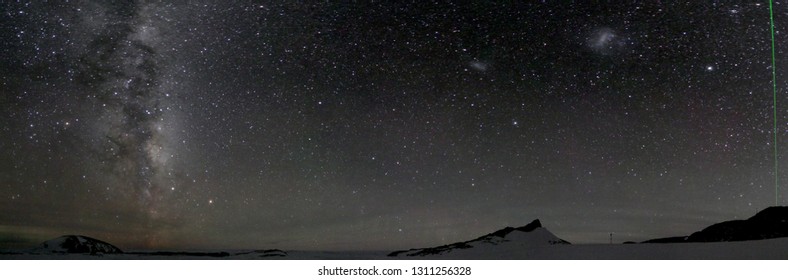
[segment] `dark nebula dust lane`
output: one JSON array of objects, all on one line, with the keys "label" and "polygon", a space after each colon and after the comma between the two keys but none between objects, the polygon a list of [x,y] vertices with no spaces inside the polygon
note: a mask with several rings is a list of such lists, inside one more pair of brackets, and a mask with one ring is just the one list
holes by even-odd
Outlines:
[{"label": "dark nebula dust lane", "polygon": [[[53,3],[18,1],[0,5],[0,248],[22,248],[65,234],[88,235],[127,248],[207,249],[262,248],[323,250],[392,249],[427,247],[470,238],[507,226],[519,226],[538,218],[550,231],[573,243],[605,243],[612,231],[619,238],[635,241],[690,233],[715,222],[748,217],[776,202],[785,203],[786,188],[774,185],[771,44],[767,3],[642,2],[622,5],[546,3],[256,3],[126,1],[115,3],[92,1]],[[788,7],[780,0],[774,4],[779,148],[786,136],[786,54],[783,33]],[[786,166],[783,149],[778,149],[778,166]],[[788,182],[788,174],[777,172],[778,182]]]}]

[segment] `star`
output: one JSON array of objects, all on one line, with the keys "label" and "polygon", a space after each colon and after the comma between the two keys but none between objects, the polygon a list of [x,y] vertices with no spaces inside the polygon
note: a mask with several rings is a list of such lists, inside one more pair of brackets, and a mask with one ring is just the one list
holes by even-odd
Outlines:
[{"label": "star", "polygon": [[[775,151],[771,119],[763,117],[771,102],[772,77],[763,73],[771,58],[771,37],[768,28],[764,4],[723,4],[712,1],[606,4],[577,2],[568,9],[563,1],[502,2],[488,5],[439,2],[380,1],[339,5],[319,0],[307,7],[286,1],[243,7],[226,0],[200,4],[133,1],[121,5],[96,1],[6,1],[1,44],[0,145],[0,229],[0,246],[35,247],[41,236],[86,232],[114,239],[128,249],[280,248],[311,250],[378,250],[442,244],[459,236],[480,236],[492,229],[521,225],[539,217],[556,234],[574,243],[607,243],[610,231],[634,241],[687,234],[734,216],[743,217],[774,204],[786,202],[785,186],[775,184],[773,166],[788,158],[788,149]],[[786,61],[788,53],[776,43],[775,61]],[[380,233],[408,232],[393,239]]]}]

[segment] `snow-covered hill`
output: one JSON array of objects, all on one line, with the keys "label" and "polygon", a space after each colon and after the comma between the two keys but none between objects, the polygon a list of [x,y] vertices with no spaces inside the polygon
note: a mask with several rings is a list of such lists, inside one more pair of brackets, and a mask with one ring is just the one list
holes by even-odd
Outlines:
[{"label": "snow-covered hill", "polygon": [[118,254],[123,253],[119,248],[106,242],[85,236],[73,235],[66,235],[50,240],[46,241],[31,250],[32,253],[47,254],[53,253],[58,254]]},{"label": "snow-covered hill", "polygon": [[414,249],[392,252],[387,256],[394,257],[426,257],[440,255],[471,255],[483,252],[507,250],[515,248],[523,250],[529,250],[529,248],[570,243],[557,237],[549,231],[541,226],[541,222],[537,219],[525,226],[516,228],[508,227],[472,240],[435,247],[427,248]]}]

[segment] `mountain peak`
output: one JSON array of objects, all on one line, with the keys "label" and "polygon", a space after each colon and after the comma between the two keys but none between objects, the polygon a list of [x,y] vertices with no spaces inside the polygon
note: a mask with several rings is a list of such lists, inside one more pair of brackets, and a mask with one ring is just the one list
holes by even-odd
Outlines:
[{"label": "mountain peak", "polygon": [[526,225],[517,228],[511,227],[507,227],[468,241],[454,243],[437,247],[414,249],[393,252],[387,255],[391,257],[402,256],[424,256],[439,255],[462,249],[471,249],[490,250],[493,246],[510,247],[521,247],[539,246],[561,244],[569,244],[571,243],[557,237],[546,229],[542,227],[541,222],[537,219]]},{"label": "mountain peak", "polygon": [[538,228],[541,228],[542,226],[538,218],[527,225],[516,228],[512,227],[508,227],[498,230],[494,232],[480,237],[473,240],[480,240],[489,237],[493,236],[502,238],[505,237],[513,231],[530,232]]},{"label": "mountain peak", "polygon": [[529,232],[532,231],[537,228],[541,228],[542,227],[541,223],[539,219],[535,219],[535,220],[528,224],[524,226],[520,227],[515,230],[517,230],[525,232]]}]

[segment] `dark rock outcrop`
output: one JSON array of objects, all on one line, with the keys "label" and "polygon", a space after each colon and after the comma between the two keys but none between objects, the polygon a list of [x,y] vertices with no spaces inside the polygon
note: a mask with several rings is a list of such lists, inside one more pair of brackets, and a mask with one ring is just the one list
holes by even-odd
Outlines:
[{"label": "dark rock outcrop", "polygon": [[258,253],[260,253],[259,257],[265,258],[266,257],[286,257],[287,253],[284,251],[276,249],[270,249],[266,250],[257,250],[253,252]]},{"label": "dark rock outcrop", "polygon": [[490,237],[504,237],[510,233],[514,231],[530,232],[537,228],[543,227],[542,226],[538,218],[530,223],[524,226],[516,228],[511,227],[507,227],[503,229],[494,232],[480,237],[470,241],[475,241],[484,239]]},{"label": "dark rock outcrop", "polygon": [[735,241],[758,240],[784,237],[788,237],[788,207],[782,206],[770,207],[759,212],[754,216],[745,220],[736,220],[726,221],[712,225],[700,231],[694,233],[688,236],[662,238],[645,241],[642,243],[671,243],[694,242],[716,242]]},{"label": "dark rock outcrop", "polygon": [[648,240],[641,242],[642,243],[677,243],[686,242],[687,236],[678,236],[676,237],[672,237],[660,238]]},{"label": "dark rock outcrop", "polygon": [[788,207],[771,207],[761,211],[754,216],[746,220],[737,220],[722,222],[708,227],[698,232],[693,233],[687,238],[687,242],[709,242],[732,241],[757,240],[785,237],[788,237]]},{"label": "dark rock outcrop", "polygon": [[192,252],[178,251],[174,252],[168,251],[158,251],[156,252],[140,252],[128,253],[131,254],[145,256],[167,256],[182,257],[186,258],[191,257],[206,257],[221,258],[230,256],[229,252]]}]

